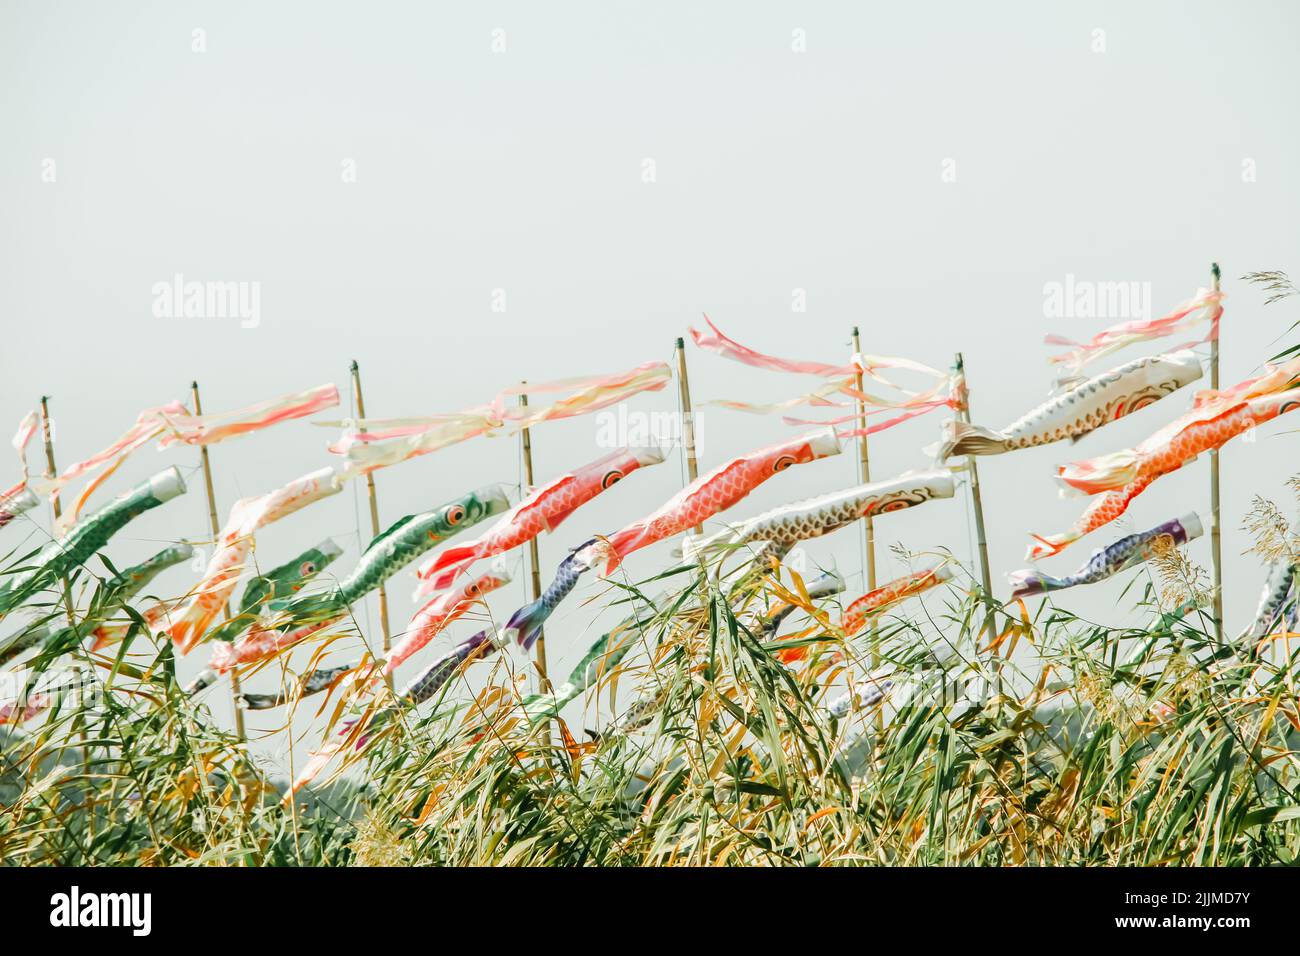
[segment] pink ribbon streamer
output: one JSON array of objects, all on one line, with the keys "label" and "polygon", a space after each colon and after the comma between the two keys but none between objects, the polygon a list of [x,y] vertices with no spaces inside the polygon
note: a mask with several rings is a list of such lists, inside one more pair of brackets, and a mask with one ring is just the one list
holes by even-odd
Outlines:
[{"label": "pink ribbon streamer", "polygon": [[1092,361],[1134,344],[1151,341],[1171,335],[1207,320],[1211,323],[1211,330],[1204,339],[1179,346],[1186,349],[1218,338],[1224,293],[1200,289],[1195,297],[1165,316],[1151,320],[1137,320],[1115,325],[1101,331],[1085,344],[1055,335],[1047,335],[1045,344],[1071,347],[1072,351],[1051,357],[1049,361],[1054,364],[1064,365],[1076,373]]},{"label": "pink ribbon streamer", "polygon": [[[523,384],[501,390],[489,404],[429,417],[316,423],[344,427],[344,434],[327,450],[348,458],[344,476],[363,474],[439,450],[480,435],[493,434],[510,425],[510,435],[542,422],[580,416],[617,404],[638,393],[663,389],[671,379],[671,370],[664,362],[648,362],[629,370],[606,375]],[[523,394],[550,394],[573,390],[570,394],[549,404],[524,406],[506,403],[508,398]]]}]

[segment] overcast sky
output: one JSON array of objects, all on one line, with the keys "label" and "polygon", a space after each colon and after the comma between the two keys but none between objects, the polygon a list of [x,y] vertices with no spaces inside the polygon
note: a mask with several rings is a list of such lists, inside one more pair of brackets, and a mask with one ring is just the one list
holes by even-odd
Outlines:
[{"label": "overcast sky", "polygon": [[[485,401],[512,382],[591,374],[671,357],[673,341],[706,311],[727,333],[760,350],[833,363],[848,360],[850,326],[861,325],[864,349],[943,366],[964,352],[975,421],[999,427],[1045,399],[1050,382],[1045,333],[1087,337],[1109,322],[1044,317],[1044,284],[1066,280],[1148,283],[1157,316],[1194,293],[1217,258],[1224,268],[1223,383],[1236,382],[1281,348],[1300,301],[1271,306],[1236,277],[1249,270],[1300,269],[1297,9],[1292,3],[886,4],[823,3],[76,3],[0,2],[0,197],[1,424],[7,433],[43,393],[51,395],[61,461],[79,460],[114,440],[143,408],[181,397],[196,377],[211,411],[330,381],[346,389],[348,361],[359,360],[372,416],[423,415]],[[1060,500],[1048,475],[1056,464],[1130,446],[1188,407],[1191,389],[1083,440],[980,461],[996,589],[1022,561],[1029,531],[1064,531],[1085,503]],[[1248,622],[1264,574],[1238,526],[1255,493],[1293,507],[1284,482],[1296,471],[1294,423],[1282,419],[1222,455],[1228,630]],[[518,441],[485,438],[379,473],[384,524],[490,481],[519,482]],[[212,449],[220,510],[329,462],[329,431],[298,422]],[[541,541],[544,578],[572,545],[652,511],[682,485],[677,458],[631,477]],[[1120,521],[1043,565],[1064,574],[1117,536],[1208,506],[1208,466],[1203,460],[1157,482]],[[350,569],[367,519],[359,485],[259,535],[258,561],[275,564],[329,534],[349,547],[335,568]],[[888,546],[971,554],[964,494],[878,522],[882,579],[905,570]],[[152,288],[174,278],[259,283],[260,320],[158,318]],[[745,368],[690,348],[694,399],[784,400],[818,383]],[[119,565],[146,556],[163,540],[207,532],[202,483],[191,479],[190,494],[131,524],[110,549]],[[706,408],[701,427],[702,468],[793,433],[777,419]],[[854,483],[857,455],[847,453],[773,478],[728,518]],[[593,419],[539,427],[533,444],[539,480],[597,457]],[[921,465],[941,421],[932,415],[872,439],[873,475],[884,478]],[[547,626],[553,668],[566,671],[595,636],[588,581]],[[1116,625],[1132,618],[1117,596],[1132,574],[1060,596],[1057,603]],[[838,567],[861,593],[862,539],[849,529],[809,547],[813,560]],[[110,484],[114,492],[173,462],[191,472],[196,452],[141,452]],[[669,560],[666,544],[631,558],[629,572],[647,576]],[[395,627],[412,611],[406,574],[392,586]],[[503,615],[523,601],[525,574],[491,603]],[[672,389],[635,400],[641,411],[675,408]],[[157,587],[181,592],[195,574],[180,567]],[[1190,553],[1208,565],[1208,534]]]}]

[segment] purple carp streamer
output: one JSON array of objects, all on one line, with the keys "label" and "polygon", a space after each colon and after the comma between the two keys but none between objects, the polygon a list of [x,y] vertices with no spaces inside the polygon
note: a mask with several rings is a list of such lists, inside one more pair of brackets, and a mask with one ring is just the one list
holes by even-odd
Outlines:
[{"label": "purple carp streamer", "polygon": [[994,454],[1071,439],[1075,440],[1103,426],[1148,406],[1201,377],[1201,363],[1191,351],[1179,352],[1136,359],[1079,384],[1040,405],[1005,427],[996,431],[959,421],[948,422],[937,458],[941,461],[953,456]]},{"label": "purple carp streamer", "polygon": [[1200,536],[1203,529],[1198,516],[1194,512],[1161,524],[1147,531],[1126,536],[1106,547],[1095,551],[1084,566],[1072,574],[1062,578],[1056,578],[1038,571],[1027,569],[1009,573],[1008,578],[1012,586],[1012,598],[1020,598],[1101,581],[1146,561],[1155,553],[1162,543],[1178,547]]}]

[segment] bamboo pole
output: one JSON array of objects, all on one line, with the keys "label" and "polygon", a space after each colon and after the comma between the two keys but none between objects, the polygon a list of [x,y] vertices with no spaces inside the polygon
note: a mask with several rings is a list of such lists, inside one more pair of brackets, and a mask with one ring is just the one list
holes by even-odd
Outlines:
[{"label": "bamboo pole", "polygon": [[[856,400],[858,415],[858,428],[862,433],[858,438],[860,479],[863,484],[869,483],[871,479],[868,438],[865,432],[867,425],[866,407],[864,401]],[[865,554],[866,562],[866,583],[868,591],[874,591],[877,585],[876,550],[875,544],[874,517],[869,513],[864,519],[866,534]],[[861,352],[859,328],[854,326],[852,332],[853,351],[855,355]],[[855,373],[855,384],[859,392],[863,391],[864,381],[862,371]]]},{"label": "bamboo pole", "polygon": [[[386,588],[382,583],[377,590],[380,619],[383,656],[387,658],[391,649],[391,637]],[[365,476],[372,530],[372,539],[380,535],[380,526],[376,487],[372,471]],[[358,363],[353,359],[350,369],[357,419],[364,421],[366,415]],[[388,675],[385,679],[391,690],[392,686],[392,676]]]},{"label": "bamboo pole", "polygon": [[[686,357],[683,338],[677,337],[675,347],[678,372],[679,394],[682,415],[681,436],[685,451],[689,481],[694,482],[698,477],[698,465],[695,447],[695,433],[686,362]],[[703,526],[695,526],[694,533],[698,535],[703,533]]]},{"label": "bamboo pole", "polygon": [[[877,586],[877,577],[874,516],[869,513],[864,518],[865,538],[864,542],[865,558],[866,592],[873,592]],[[857,421],[860,434],[858,438],[860,480],[862,484],[870,483],[871,477],[868,438],[866,432],[867,424],[866,403],[860,399],[855,399],[858,415]],[[871,642],[870,666],[874,673],[882,665],[877,641],[878,631],[873,620],[869,633]],[[882,739],[884,723],[883,708],[878,708],[875,716],[876,740],[878,747]],[[861,353],[860,332],[856,324],[852,330],[852,344],[854,357]],[[864,374],[860,370],[855,373],[855,384],[858,391],[862,393],[864,385]]]},{"label": "bamboo pole", "polygon": [[[970,477],[969,484],[974,514],[977,547],[980,567],[981,580],[987,612],[985,624],[980,633],[989,632],[992,639],[995,621],[992,608],[993,604],[989,559],[980,485],[977,463],[975,456],[967,456],[966,465]],[[961,421],[970,423],[968,392],[965,381],[963,356],[960,352],[955,355],[955,370],[961,378],[961,401],[957,414]]]},{"label": "bamboo pole", "polygon": [[[210,531],[213,537],[213,548],[219,547],[220,528],[210,462],[209,450],[206,445],[200,445],[200,457],[207,499]],[[240,741],[246,742],[247,738],[242,702],[242,688],[237,669],[232,668],[230,672],[231,700],[236,733]],[[190,387],[196,416],[203,415],[199,386],[195,379]],[[231,617],[229,599],[223,605],[223,619],[228,622]]]},{"label": "bamboo pole", "polygon": [[[528,543],[530,574],[530,600],[537,601],[541,595],[541,583],[539,549],[537,537],[533,536]],[[531,437],[529,428],[525,427],[521,431],[525,488],[521,489],[521,499],[534,484]],[[539,630],[535,645],[535,662],[539,676],[539,684],[543,693],[550,693],[545,646],[544,630]],[[518,401],[521,408],[527,408],[528,404],[527,394],[520,393]]]},{"label": "bamboo pole", "polygon": [[[95,835],[95,802],[90,782],[91,764],[83,715],[79,713],[74,724],[78,729],[78,735],[82,749],[82,767],[86,780],[87,801],[86,805],[87,819],[87,833],[92,841]],[[42,395],[40,399],[42,436],[46,462],[46,477],[52,480],[58,476],[48,405],[49,396]],[[76,620],[70,584],[66,576],[62,581],[65,609],[69,627],[75,630]],[[56,495],[51,502],[54,523],[53,534],[58,535],[57,524],[62,512],[60,500]]]},{"label": "bamboo pole", "polygon": [[[1210,451],[1211,544],[1211,552],[1214,588],[1213,595],[1213,612],[1217,642],[1223,643],[1224,615],[1222,569],[1220,493],[1220,461],[1218,448]],[[1218,391],[1220,382],[1220,363],[1219,336],[1215,335],[1210,344],[1210,389]],[[1220,291],[1221,272],[1218,263],[1212,263],[1212,292]]]}]

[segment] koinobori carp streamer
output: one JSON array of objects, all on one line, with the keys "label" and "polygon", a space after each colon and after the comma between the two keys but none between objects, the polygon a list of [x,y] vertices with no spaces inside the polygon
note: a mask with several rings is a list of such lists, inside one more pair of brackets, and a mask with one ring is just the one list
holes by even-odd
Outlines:
[{"label": "koinobori carp streamer", "polygon": [[1018,449],[1078,438],[1104,425],[1140,410],[1199,378],[1202,372],[1199,360],[1190,350],[1136,359],[1079,384],[1035,408],[1004,428],[996,431],[959,421],[948,422],[938,457],[941,461],[953,456],[998,454]]},{"label": "koinobori carp streamer", "polygon": [[345,617],[349,606],[380,585],[421,554],[487,518],[505,511],[510,505],[504,484],[493,484],[470,491],[434,509],[402,518],[374,539],[350,574],[327,593],[302,597],[279,610],[271,620],[253,627],[248,634],[232,645],[219,644],[214,649],[209,668],[222,674],[234,666],[259,660],[285,649],[335,623]]},{"label": "koinobori carp streamer", "polygon": [[1029,550],[1027,560],[1034,560],[1052,555],[1087,534],[1107,524],[1124,513],[1130,502],[1160,477],[1181,467],[1206,451],[1219,448],[1232,438],[1300,406],[1300,388],[1284,392],[1254,397],[1243,401],[1213,401],[1202,404],[1153,435],[1133,449],[1059,468],[1058,479],[1068,490],[1099,496],[1068,532],[1050,536],[1033,536],[1036,542]]},{"label": "koinobori carp streamer", "polygon": [[[115,626],[99,623],[92,617],[78,623],[76,630],[68,626],[56,626],[48,622],[38,624],[0,643],[0,665],[7,663],[27,649],[38,644],[65,646],[70,649],[80,643],[82,636],[88,632],[96,636],[92,651],[101,648],[99,636],[113,630],[123,633],[129,628],[128,623]],[[183,542],[163,549],[144,561],[120,572],[103,584],[103,592],[110,600],[126,605],[161,572],[190,559],[194,550],[190,544]]]},{"label": "koinobori carp streamer", "polygon": [[763,482],[791,466],[821,459],[841,452],[840,443],[833,431],[827,429],[764,448],[752,453],[736,457],[692,482],[652,514],[603,539],[584,547],[580,560],[589,567],[601,560],[606,561],[605,574],[612,573],[627,555],[692,527],[735,505]]},{"label": "koinobori carp streamer", "polygon": [[1101,581],[1144,562],[1156,554],[1162,543],[1177,547],[1202,535],[1202,526],[1198,516],[1193,512],[1176,519],[1172,519],[1146,531],[1126,536],[1106,547],[1095,551],[1085,565],[1071,575],[1058,578],[1030,569],[1011,572],[1007,577],[1012,586],[1011,598],[1020,598]]},{"label": "koinobori carp streamer", "polygon": [[199,583],[195,585],[182,605],[168,615],[167,631],[178,651],[186,652],[201,640],[235,588],[243,571],[256,531],[340,490],[342,485],[334,468],[325,468],[307,474],[272,492],[236,502],[219,536],[216,548]]},{"label": "koinobori carp streamer", "polygon": [[1237,644],[1253,653],[1253,644],[1269,634],[1287,619],[1288,603],[1293,611],[1296,604],[1294,589],[1297,568],[1289,555],[1272,562],[1252,623],[1237,637]]},{"label": "koinobori carp streamer", "polygon": [[[840,627],[846,637],[852,637],[864,628],[868,622],[900,602],[921,594],[951,579],[953,571],[945,564],[903,575],[869,592],[850,603],[841,616]],[[783,648],[777,645],[776,656],[782,663],[791,663],[807,658],[809,645],[801,644],[793,647]]]},{"label": "koinobori carp streamer", "polygon": [[6,525],[19,515],[35,507],[39,500],[27,487],[20,487],[0,499],[0,529]]},{"label": "koinobori carp streamer", "polygon": [[782,558],[799,542],[824,535],[854,523],[862,518],[900,511],[937,499],[952,498],[955,486],[952,474],[947,468],[919,472],[911,472],[893,479],[859,485],[843,490],[777,507],[704,540],[688,539],[683,544],[683,556],[692,559],[722,550],[742,548],[752,544],[756,559]]},{"label": "koinobori carp streamer", "polygon": [[504,572],[487,572],[432,598],[414,614],[401,639],[391,650],[383,668],[383,675],[390,675],[403,663],[421,649],[450,624],[468,612],[487,594],[509,583],[511,577]]},{"label": "koinobori carp streamer", "polygon": [[421,582],[416,592],[416,598],[449,587],[458,575],[475,561],[505,553],[528,542],[544,531],[552,532],[573,512],[634,471],[663,461],[663,451],[656,446],[638,449],[621,449],[561,476],[534,491],[498,520],[484,535],[473,541],[444,550],[416,571]]},{"label": "koinobori carp streamer", "polygon": [[40,590],[72,572],[106,544],[110,538],[136,517],[184,493],[185,484],[178,470],[173,467],[150,478],[77,523],[62,540],[51,542],[33,560],[31,569],[8,579],[0,588],[0,618],[27,600]]}]

